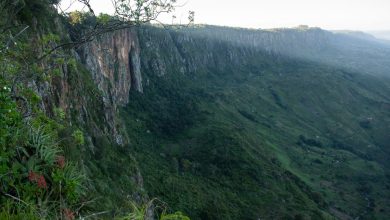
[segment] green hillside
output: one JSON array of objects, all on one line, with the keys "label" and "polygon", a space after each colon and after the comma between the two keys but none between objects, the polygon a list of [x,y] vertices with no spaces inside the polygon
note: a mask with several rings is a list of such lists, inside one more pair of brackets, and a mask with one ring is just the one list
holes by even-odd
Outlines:
[{"label": "green hillside", "polygon": [[[388,44],[362,33],[348,32],[334,33],[317,28],[302,26],[297,28],[261,30],[198,25],[180,26],[164,26],[126,22],[117,17],[76,12],[61,15],[56,8],[60,0],[3,0],[0,4],[0,219],[99,219],[164,220],[273,219],[390,219],[390,48]],[[136,1],[141,6],[150,1]]]},{"label": "green hillside", "polygon": [[[270,54],[224,43],[195,37],[187,39],[175,31],[170,31],[169,35],[160,30],[145,31],[140,34],[140,39],[145,39],[142,45],[148,45],[151,49],[143,51],[143,72],[147,77],[148,83],[143,94],[132,92],[130,105],[122,109],[131,142],[130,146],[140,164],[147,190],[152,197],[158,196],[175,209],[186,211],[193,219],[307,219],[331,218],[329,214],[339,218],[355,218],[359,216],[364,219],[385,219],[389,214],[389,148],[390,138],[388,134],[390,118],[389,104],[390,78],[378,78],[343,69]],[[152,63],[158,59],[165,64],[166,76],[157,76]],[[188,70],[192,65],[197,68],[192,72],[179,72],[182,67]],[[172,60],[176,55],[182,58],[183,62]],[[160,54],[159,58],[153,56],[156,50]],[[161,42],[151,46],[155,42]]]}]

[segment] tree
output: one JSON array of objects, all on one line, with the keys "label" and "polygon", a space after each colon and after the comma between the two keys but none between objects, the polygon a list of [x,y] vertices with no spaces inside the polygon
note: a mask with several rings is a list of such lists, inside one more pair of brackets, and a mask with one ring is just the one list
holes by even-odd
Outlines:
[{"label": "tree", "polygon": [[[71,42],[67,42],[56,46],[39,58],[40,60],[60,48],[69,47],[73,48],[94,40],[97,36],[114,31],[144,24],[153,21],[157,21],[158,17],[162,14],[172,13],[177,6],[178,8],[177,0],[111,0],[115,11],[114,15],[110,15],[104,14],[96,15],[94,10],[90,3],[90,0],[76,0],[88,9],[87,12],[77,12],[65,13],[60,7],[58,11],[62,11],[62,15],[68,18],[70,23],[74,25],[82,23],[84,21],[88,21],[88,26],[82,26],[81,30],[74,31],[75,35]],[[190,10],[188,19],[190,24],[194,22],[194,12]],[[54,5],[58,6],[58,2]]]}]

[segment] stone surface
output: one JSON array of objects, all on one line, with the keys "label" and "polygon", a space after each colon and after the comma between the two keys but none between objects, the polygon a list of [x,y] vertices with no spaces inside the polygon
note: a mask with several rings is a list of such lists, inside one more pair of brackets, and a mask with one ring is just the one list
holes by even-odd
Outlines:
[{"label": "stone surface", "polygon": [[108,104],[126,105],[129,101],[129,91],[134,90],[139,92],[143,92],[142,79],[139,54],[140,50],[136,31],[129,29],[125,29],[105,34],[101,36],[96,40],[83,46],[79,53],[82,61],[91,73],[95,82],[104,95],[105,101]]}]

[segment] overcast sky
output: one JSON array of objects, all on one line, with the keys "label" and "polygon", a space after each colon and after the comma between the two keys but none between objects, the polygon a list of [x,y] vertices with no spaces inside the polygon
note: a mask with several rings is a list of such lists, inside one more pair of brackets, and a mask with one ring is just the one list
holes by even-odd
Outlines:
[{"label": "overcast sky", "polygon": [[[220,25],[240,27],[259,28],[290,27],[294,27],[303,24],[331,30],[349,29],[350,30],[390,30],[390,0],[240,0],[236,1],[230,0],[178,0],[182,3],[186,2],[185,6],[181,7],[176,10],[176,18],[175,23],[186,23],[187,13],[190,10],[195,11],[195,23]],[[108,13],[112,12],[112,7],[111,0],[90,0],[96,12],[103,12]],[[163,22],[168,23],[172,22],[172,15],[159,18]],[[75,0],[63,0],[63,9],[69,2]]]}]

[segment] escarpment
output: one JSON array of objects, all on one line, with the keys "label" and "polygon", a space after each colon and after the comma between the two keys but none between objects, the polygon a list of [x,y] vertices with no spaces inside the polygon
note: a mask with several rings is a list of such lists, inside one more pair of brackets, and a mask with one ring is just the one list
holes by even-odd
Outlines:
[{"label": "escarpment", "polygon": [[[26,86],[37,94],[35,101],[39,102],[42,113],[59,122],[58,134],[64,148],[64,157],[79,164],[91,181],[88,191],[97,201],[93,206],[114,212],[125,206],[126,202],[145,204],[148,198],[159,198],[174,209],[183,211],[194,219],[263,219],[265,215],[275,219],[330,219],[336,209],[353,217],[365,212],[374,217],[383,215],[360,205],[370,198],[370,203],[384,208],[389,199],[378,196],[380,192],[388,193],[387,185],[379,183],[387,181],[389,138],[385,132],[389,123],[388,106],[389,83],[385,77],[382,81],[372,75],[385,74],[390,68],[388,58],[390,48],[379,46],[371,38],[365,39],[336,34],[316,28],[303,27],[296,29],[255,30],[208,26],[173,27],[161,28],[150,24],[103,34],[77,48],[59,48],[43,61],[43,68],[31,79],[26,80]],[[49,34],[31,38],[49,38],[49,48],[77,37],[69,37],[78,26],[68,26],[68,31],[57,21],[57,30],[48,30]],[[344,203],[345,198],[353,198],[357,203]],[[352,71],[362,66],[362,73]],[[367,169],[372,177],[367,178]]]},{"label": "escarpment", "polygon": [[98,87],[103,93],[107,103],[113,104],[126,105],[129,101],[129,92],[131,89],[142,93],[142,77],[140,67],[140,60],[139,55],[140,51],[138,38],[136,30],[131,29],[125,29],[101,35],[95,40],[83,46],[79,53],[82,61],[90,72],[94,80]]}]

